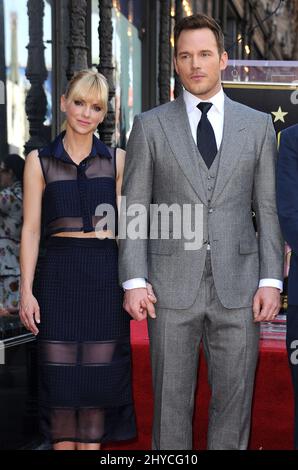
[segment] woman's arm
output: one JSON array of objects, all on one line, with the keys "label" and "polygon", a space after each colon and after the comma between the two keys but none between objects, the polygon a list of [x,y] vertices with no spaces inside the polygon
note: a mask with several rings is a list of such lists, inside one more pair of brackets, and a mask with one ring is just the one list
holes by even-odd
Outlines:
[{"label": "woman's arm", "polygon": [[45,184],[37,151],[32,151],[26,159],[24,174],[23,220],[23,224],[21,237],[20,256],[21,283],[20,286],[20,317],[26,328],[36,335],[38,332],[35,322],[39,324],[40,320],[39,307],[37,301],[32,294],[32,290],[35,271],[38,256],[41,227],[41,219],[42,197]]}]

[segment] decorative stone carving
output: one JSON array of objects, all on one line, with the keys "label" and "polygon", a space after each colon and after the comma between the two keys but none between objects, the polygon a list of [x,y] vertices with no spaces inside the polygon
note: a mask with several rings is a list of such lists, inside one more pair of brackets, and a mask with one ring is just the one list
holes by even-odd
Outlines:
[{"label": "decorative stone carving", "polygon": [[73,76],[74,72],[88,68],[88,57],[87,34],[86,24],[88,9],[88,4],[87,0],[71,0],[70,5],[70,42],[69,46],[70,62],[67,72],[68,81]]},{"label": "decorative stone carving", "polygon": [[171,68],[171,49],[170,45],[171,27],[171,0],[160,0],[160,25],[159,48],[159,74],[158,78],[159,90],[159,98],[160,104],[167,103],[170,99],[170,90]]},{"label": "decorative stone carving", "polygon": [[[181,0],[176,0],[175,3],[175,21],[176,25],[183,17],[183,13],[182,2]],[[178,76],[175,70],[174,74],[175,78],[174,97],[177,98],[182,91],[182,86]]]},{"label": "decorative stone carving", "polygon": [[28,0],[27,4],[29,24],[29,43],[27,47],[28,51],[28,58],[26,70],[26,76],[31,85],[30,89],[27,95],[25,107],[29,123],[29,131],[30,137],[28,141],[25,145],[25,154],[27,154],[33,149],[39,148],[47,143],[44,124],[47,108],[47,101],[43,85],[47,77],[47,72],[45,64],[43,36],[44,1],[38,0]]},{"label": "decorative stone carving", "polygon": [[98,32],[100,48],[100,60],[98,68],[98,71],[106,77],[109,85],[109,94],[108,113],[103,123],[99,127],[100,137],[107,145],[111,146],[113,142],[113,135],[115,131],[115,114],[112,102],[115,96],[114,74],[113,57],[113,37],[112,14],[112,9],[113,7],[112,0],[99,0],[100,21],[99,23]]},{"label": "decorative stone carving", "polygon": [[5,54],[5,48],[4,25],[4,9],[3,0],[0,0],[0,124],[1,122],[0,131],[0,162],[4,157],[8,151],[7,140],[7,126],[6,103],[6,85],[5,87],[6,79]]}]

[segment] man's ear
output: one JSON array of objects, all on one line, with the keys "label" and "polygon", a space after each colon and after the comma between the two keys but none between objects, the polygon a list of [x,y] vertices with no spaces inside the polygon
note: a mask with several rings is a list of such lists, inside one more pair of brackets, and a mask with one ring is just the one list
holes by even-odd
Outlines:
[{"label": "man's ear", "polygon": [[177,74],[178,76],[179,74],[177,68],[178,68],[177,65],[177,59],[175,55],[174,54],[173,61],[175,70]]},{"label": "man's ear", "polygon": [[221,56],[220,59],[220,69],[221,71],[225,70],[228,64],[228,55],[226,51],[224,51]]}]

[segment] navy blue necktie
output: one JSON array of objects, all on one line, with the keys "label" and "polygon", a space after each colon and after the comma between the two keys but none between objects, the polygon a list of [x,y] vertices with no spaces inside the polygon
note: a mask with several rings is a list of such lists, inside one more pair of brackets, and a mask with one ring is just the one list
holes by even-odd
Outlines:
[{"label": "navy blue necktie", "polygon": [[209,121],[207,117],[208,112],[212,106],[212,103],[202,102],[197,105],[197,107],[202,113],[202,115],[197,128],[197,145],[198,149],[204,160],[209,170],[217,153],[217,146],[214,132],[212,126]]}]

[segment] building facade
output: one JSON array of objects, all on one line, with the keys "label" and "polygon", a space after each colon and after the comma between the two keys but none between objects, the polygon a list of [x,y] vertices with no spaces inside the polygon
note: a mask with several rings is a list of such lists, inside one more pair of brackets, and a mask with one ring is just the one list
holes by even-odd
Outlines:
[{"label": "building facade", "polygon": [[176,21],[186,15],[198,12],[203,12],[213,16],[221,25],[225,34],[226,48],[231,59],[295,60],[298,56],[297,35],[298,13],[297,0],[274,1],[260,0],[26,0],[0,0],[0,54],[3,59],[0,63],[0,79],[4,86],[6,106],[0,105],[0,155],[4,155],[8,150],[26,154],[32,149],[43,145],[59,132],[63,118],[60,112],[60,98],[68,81],[75,71],[84,68],[95,67],[107,77],[110,85],[110,104],[107,118],[99,131],[102,139],[107,143],[125,146],[135,114],[173,98],[179,91],[179,84],[175,77],[172,63],[173,53],[173,29]]}]

